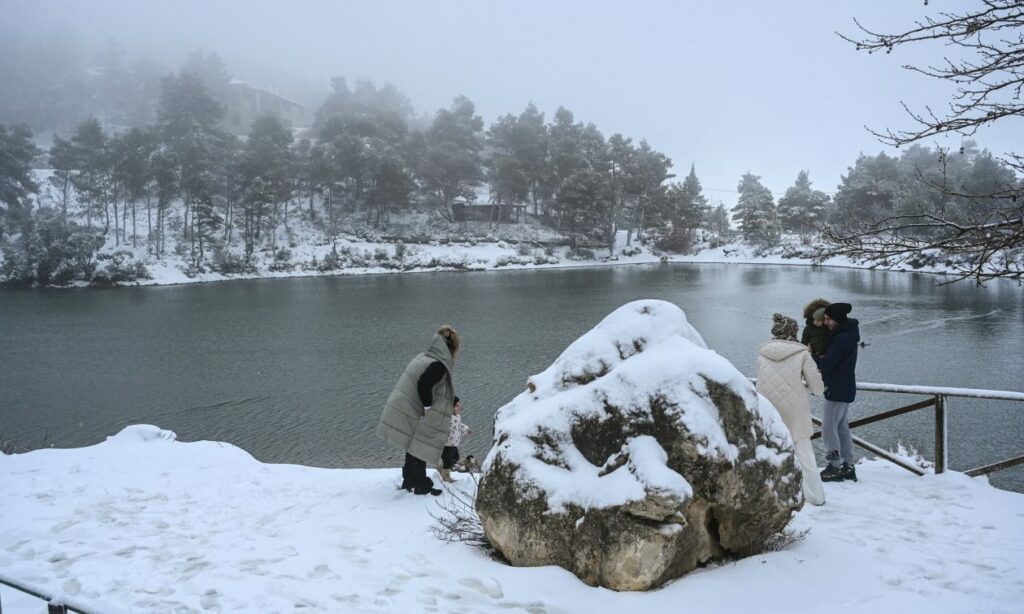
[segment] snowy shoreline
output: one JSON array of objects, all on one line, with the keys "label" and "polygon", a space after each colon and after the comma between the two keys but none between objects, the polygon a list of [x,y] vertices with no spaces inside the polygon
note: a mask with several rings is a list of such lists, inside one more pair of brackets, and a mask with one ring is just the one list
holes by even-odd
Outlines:
[{"label": "snowy shoreline", "polygon": [[[355,267],[324,271],[307,269],[284,271],[273,271],[266,268],[252,273],[225,274],[217,272],[200,273],[190,277],[184,273],[184,258],[168,258],[147,263],[152,278],[101,286],[79,281],[65,286],[45,286],[52,289],[75,288],[169,286],[249,280],[347,276],[386,275],[447,272],[488,272],[590,268],[660,264],[722,264],[780,266],[796,266],[920,273],[935,275],[948,275],[951,271],[943,267],[927,266],[916,269],[906,265],[890,268],[883,268],[838,256],[821,262],[801,257],[785,257],[780,254],[754,255],[752,247],[739,242],[703,250],[693,255],[659,255],[641,247],[633,256],[621,254],[613,258],[575,259],[568,257],[566,248],[554,262],[540,264],[511,262],[499,264],[502,260],[522,259],[513,246],[505,246],[503,242],[476,244],[424,245],[408,244],[409,249],[415,250],[421,261],[440,260],[456,264],[448,266],[411,266],[407,268]],[[366,253],[394,247],[393,243],[344,242],[346,248]],[[323,258],[327,246],[307,246],[301,249],[301,255]]]},{"label": "snowy shoreline", "polygon": [[[865,460],[858,465],[859,483],[826,484],[827,502],[823,507],[804,506],[790,526],[805,537],[784,549],[701,569],[656,591],[624,594],[585,585],[567,571],[555,567],[513,568],[466,544],[441,542],[432,532],[433,518],[448,497],[417,497],[397,489],[399,469],[333,469],[261,463],[234,445],[210,441],[178,442],[172,432],[138,424],[96,445],[77,449],[46,449],[0,457],[0,571],[5,575],[99,612],[284,611],[301,607],[319,611],[491,611],[574,612],[671,611],[684,602],[703,612],[819,611],[824,605],[838,611],[1017,612],[1024,597],[1024,495],[992,488],[986,480],[953,472],[917,477],[885,461]],[[38,611],[45,605],[0,585],[5,611]],[[454,487],[471,494],[473,482],[460,473]]]}]

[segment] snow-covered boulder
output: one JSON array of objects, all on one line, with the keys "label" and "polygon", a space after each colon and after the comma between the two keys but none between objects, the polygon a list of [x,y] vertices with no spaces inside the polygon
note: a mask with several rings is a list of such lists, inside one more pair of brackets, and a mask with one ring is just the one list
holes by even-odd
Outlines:
[{"label": "snow-covered boulder", "polygon": [[547,370],[528,379],[528,389],[496,412],[494,445],[485,462],[476,504],[488,540],[515,566],[558,565],[571,571],[587,583],[619,590],[648,590],[712,560],[758,553],[802,505],[801,478],[788,432],[775,409],[731,363],[709,348],[678,307],[665,301],[647,300],[625,304],[568,347]]}]

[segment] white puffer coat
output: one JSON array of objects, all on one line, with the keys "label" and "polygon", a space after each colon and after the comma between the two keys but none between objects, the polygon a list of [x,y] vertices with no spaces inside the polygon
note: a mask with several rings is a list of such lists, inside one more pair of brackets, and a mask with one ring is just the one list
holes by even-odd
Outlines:
[{"label": "white puffer coat", "polygon": [[775,406],[789,430],[794,441],[810,436],[813,432],[810,410],[810,405],[807,391],[820,395],[824,390],[822,378],[806,346],[794,341],[775,339],[761,345],[758,349],[757,390],[767,398]]}]

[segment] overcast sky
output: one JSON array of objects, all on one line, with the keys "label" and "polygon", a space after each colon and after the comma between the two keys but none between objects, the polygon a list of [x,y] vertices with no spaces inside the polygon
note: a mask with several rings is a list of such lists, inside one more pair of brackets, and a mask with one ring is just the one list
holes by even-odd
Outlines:
[{"label": "overcast sky", "polygon": [[[943,84],[901,69],[901,63],[934,61],[945,51],[940,47],[899,50],[888,56],[858,52],[834,32],[856,33],[853,17],[881,31],[898,30],[925,14],[974,6],[975,2],[932,0],[926,8],[921,0],[795,1],[733,0],[729,2],[658,1],[471,1],[349,2],[322,0],[257,1],[1,0],[4,14],[41,33],[68,32],[90,45],[114,36],[132,57],[147,54],[177,67],[190,49],[202,48],[220,53],[235,76],[292,97],[316,100],[326,92],[331,75],[393,83],[410,98],[419,113],[431,113],[459,94],[468,95],[488,124],[501,114],[520,111],[533,100],[549,119],[560,104],[570,109],[580,121],[593,122],[608,136],[618,131],[668,154],[681,177],[693,162],[709,196],[731,206],[739,177],[748,170],[761,176],[768,187],[781,195],[802,168],[809,170],[815,187],[831,193],[859,153],[891,152],[863,128],[911,127],[898,101],[919,109],[923,104],[944,105],[950,90]],[[1012,118],[976,137],[982,146],[998,154],[1015,148],[1024,135],[1020,120]],[[943,143],[959,147],[959,136]]]}]

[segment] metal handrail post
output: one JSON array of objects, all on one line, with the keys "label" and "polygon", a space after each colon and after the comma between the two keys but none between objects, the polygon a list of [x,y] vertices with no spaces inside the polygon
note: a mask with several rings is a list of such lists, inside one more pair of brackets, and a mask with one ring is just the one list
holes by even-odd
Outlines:
[{"label": "metal handrail post", "polygon": [[940,474],[945,471],[947,464],[947,443],[946,398],[944,395],[935,395],[935,473]]}]

